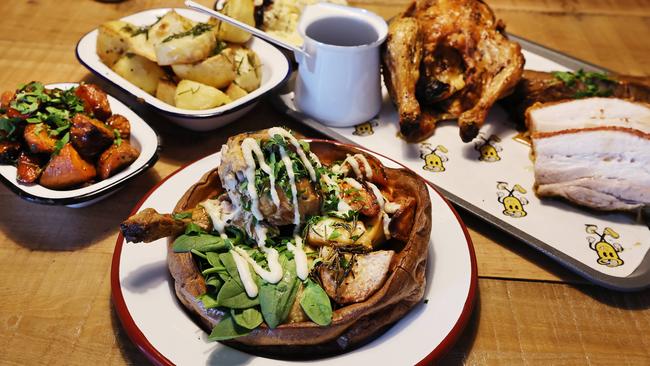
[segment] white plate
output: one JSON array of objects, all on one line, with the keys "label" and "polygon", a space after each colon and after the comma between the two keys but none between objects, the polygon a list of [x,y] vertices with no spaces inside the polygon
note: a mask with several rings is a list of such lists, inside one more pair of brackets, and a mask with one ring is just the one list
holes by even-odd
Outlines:
[{"label": "white plate", "polygon": [[[26,200],[38,203],[58,205],[67,205],[73,207],[82,207],[100,200],[113,193],[125,183],[150,167],[156,162],[159,143],[158,138],[154,130],[129,108],[113,97],[108,94],[108,99],[112,113],[122,115],[129,120],[131,127],[131,134],[129,142],[141,152],[138,158],[124,170],[106,179],[85,187],[68,190],[53,190],[37,184],[21,184],[16,179],[16,167],[9,165],[0,165],[0,179],[14,192]],[[46,85],[48,89],[54,88],[67,89],[77,86],[77,83],[59,83]]]},{"label": "white plate", "polygon": [[[419,362],[430,363],[452,345],[459,335],[471,314],[477,281],[476,264],[472,245],[463,223],[445,199],[434,190],[430,189],[432,205],[432,229],[427,269],[426,301],[418,305],[384,334],[361,348],[342,355],[308,362],[312,364],[361,365],[411,365]],[[250,355],[221,344],[206,341],[207,334],[193,322],[176,299],[166,261],[166,238],[146,245],[126,244],[121,234],[117,240],[112,266],[111,281],[113,300],[122,323],[131,339],[156,364],[202,365],[207,364],[232,364],[265,365],[291,364],[296,362],[274,360]],[[203,175],[219,164],[220,154],[216,153],[178,170],[153,189],[135,207],[132,214],[145,207],[150,207],[162,212],[171,212],[183,193]],[[402,167],[391,160],[378,156],[387,167]]]},{"label": "white plate", "polygon": [[[98,30],[95,29],[81,38],[76,47],[77,58],[88,69],[136,98],[140,98],[159,113],[165,115],[173,122],[187,129],[198,131],[212,130],[221,127],[243,115],[252,108],[261,96],[271,91],[282,84],[290,74],[291,68],[287,58],[275,47],[263,40],[254,37],[245,45],[259,55],[262,65],[262,81],[259,88],[241,98],[222,106],[206,110],[191,110],[174,107],[160,100],[134,85],[116,73],[101,61],[96,51],[96,45]],[[206,22],[210,16],[188,9],[176,9],[163,8],[147,10],[120,19],[139,26],[151,24],[170,10],[174,10],[181,15],[195,21]]]}]

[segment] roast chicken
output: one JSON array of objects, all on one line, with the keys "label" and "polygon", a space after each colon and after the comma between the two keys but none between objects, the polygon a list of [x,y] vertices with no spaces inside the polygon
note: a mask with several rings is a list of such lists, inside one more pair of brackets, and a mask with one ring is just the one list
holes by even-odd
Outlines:
[{"label": "roast chicken", "polygon": [[490,107],[500,98],[508,94],[519,80],[523,71],[524,59],[519,44],[509,41],[504,31],[504,24],[496,18],[486,3],[476,0],[416,0],[405,11],[390,22],[387,41],[384,47],[382,58],[384,79],[391,98],[399,113],[401,134],[409,141],[421,141],[432,135],[437,121],[457,119],[460,127],[460,137],[467,143],[477,136],[479,129],[485,120]]}]

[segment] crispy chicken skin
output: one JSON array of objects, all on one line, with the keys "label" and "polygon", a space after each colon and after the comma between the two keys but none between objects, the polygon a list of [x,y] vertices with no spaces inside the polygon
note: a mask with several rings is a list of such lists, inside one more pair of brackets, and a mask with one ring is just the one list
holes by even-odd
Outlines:
[{"label": "crispy chicken skin", "polygon": [[491,107],[498,99],[508,94],[517,83],[523,71],[524,59],[519,45],[506,39],[503,22],[496,19],[490,8],[484,2],[476,0],[417,0],[390,23],[388,36],[382,57],[384,78],[391,97],[399,112],[401,133],[408,141],[421,141],[432,135],[438,120],[458,119],[461,138],[465,143],[475,138]]}]

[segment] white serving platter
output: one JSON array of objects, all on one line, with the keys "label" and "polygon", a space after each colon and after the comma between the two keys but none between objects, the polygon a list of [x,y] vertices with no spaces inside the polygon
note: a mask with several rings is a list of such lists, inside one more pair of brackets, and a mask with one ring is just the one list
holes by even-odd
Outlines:
[{"label": "white serving platter", "polygon": [[[539,250],[585,278],[605,287],[626,291],[640,290],[650,286],[650,230],[646,224],[627,214],[603,214],[576,207],[556,199],[540,199],[534,195],[533,163],[530,159],[530,147],[516,140],[518,133],[506,113],[499,105],[495,105],[480,132],[481,137],[468,144],[461,142],[456,123],[443,123],[438,126],[433,136],[422,143],[409,143],[398,137],[398,116],[384,87],[383,93],[384,105],[378,117],[364,124],[347,128],[334,128],[323,125],[298,111],[293,102],[293,93],[290,84],[273,99],[275,106],[288,115],[339,141],[358,145],[381,153],[405,165],[433,184],[453,203]],[[598,71],[602,69],[522,39],[510,36],[522,44],[527,69],[543,71],[591,70]],[[499,158],[491,161],[479,151],[491,144]],[[600,243],[611,250],[607,252],[597,252],[595,244]],[[617,239],[605,234],[606,228],[620,235]],[[607,255],[615,255],[620,260],[610,260]]]}]

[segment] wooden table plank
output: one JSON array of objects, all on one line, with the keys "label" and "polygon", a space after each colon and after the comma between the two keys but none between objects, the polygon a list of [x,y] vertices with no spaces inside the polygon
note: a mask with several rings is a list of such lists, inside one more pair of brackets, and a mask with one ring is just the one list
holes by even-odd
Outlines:
[{"label": "wooden table plank", "polygon": [[[315,132],[274,111],[268,103],[262,103],[244,118],[216,132],[196,133],[181,130],[118,92],[118,97],[132,104],[159,132],[163,142],[160,160],[154,167],[102,203],[82,209],[40,206],[21,200],[5,187],[0,187],[0,266],[4,273],[0,280],[3,300],[0,304],[0,343],[3,347],[0,364],[120,365],[146,363],[145,358],[128,339],[114,313],[110,300],[110,264],[119,222],[126,217],[133,206],[155,183],[179,167],[219,149],[227,137],[240,131],[285,124],[308,136],[319,136]],[[467,214],[463,214],[475,245],[478,262],[480,295],[477,309],[466,332],[443,363],[454,364],[463,361],[469,364],[571,364],[580,363],[603,364],[649,364],[650,292],[620,294],[590,285],[532,249]],[[489,0],[498,17],[505,19],[510,32],[614,70],[637,75],[650,75],[650,44],[645,37],[650,29],[650,8],[647,1],[529,0]],[[76,60],[74,50],[78,38],[102,22],[154,7],[181,6],[183,1],[130,0],[117,4],[71,0],[30,0],[19,2],[0,2],[3,19],[0,28],[0,87],[4,90],[30,80],[53,82],[82,80],[97,82]],[[352,2],[376,11],[387,18],[399,12],[407,1],[361,0]],[[570,282],[578,286],[553,282]]]}]

